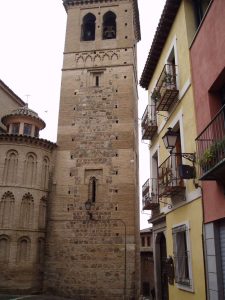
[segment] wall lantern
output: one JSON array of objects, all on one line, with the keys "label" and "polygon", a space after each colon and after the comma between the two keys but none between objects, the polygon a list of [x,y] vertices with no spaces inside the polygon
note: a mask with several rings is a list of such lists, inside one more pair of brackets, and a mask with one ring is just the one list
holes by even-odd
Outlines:
[{"label": "wall lantern", "polygon": [[[170,153],[171,155],[174,148],[175,148],[176,142],[178,135],[178,133],[173,131],[171,127],[169,127],[168,130],[162,138],[164,144],[166,149],[170,149]],[[178,156],[180,156],[194,163],[195,161],[195,153],[174,153]]]},{"label": "wall lantern", "polygon": [[178,135],[180,135],[178,133],[173,131],[171,127],[169,127],[167,131],[163,137],[162,138],[164,144],[166,149],[170,150],[170,154],[178,157],[182,157],[192,162],[193,164],[193,166],[192,166],[181,164],[178,166],[178,170],[180,178],[187,179],[191,179],[195,178],[196,174],[194,164],[196,160],[195,153],[172,153],[174,148],[175,148]]},{"label": "wall lantern", "polygon": [[170,150],[170,154],[172,152],[175,147],[178,135],[178,133],[174,132],[170,126],[168,129],[168,130],[162,138],[163,142],[165,146],[165,148]]}]

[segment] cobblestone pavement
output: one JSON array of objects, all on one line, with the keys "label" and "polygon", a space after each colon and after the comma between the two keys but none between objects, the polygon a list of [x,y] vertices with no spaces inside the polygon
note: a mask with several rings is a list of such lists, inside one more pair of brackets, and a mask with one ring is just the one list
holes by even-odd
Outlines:
[{"label": "cobblestone pavement", "polygon": [[38,295],[7,295],[1,295],[0,293],[0,300],[71,300],[71,299],[59,297],[52,296]]},{"label": "cobblestone pavement", "polygon": [[[12,295],[0,294],[0,300],[77,300],[75,299],[58,297],[54,296],[38,295]],[[138,300],[151,300],[151,297],[140,297],[140,299]]]}]

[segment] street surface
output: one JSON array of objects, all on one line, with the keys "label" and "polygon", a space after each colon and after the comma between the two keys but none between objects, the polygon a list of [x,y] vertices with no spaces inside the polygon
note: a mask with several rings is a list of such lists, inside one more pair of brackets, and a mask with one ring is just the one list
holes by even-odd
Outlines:
[{"label": "street surface", "polygon": [[67,298],[65,298],[53,296],[36,295],[5,295],[1,295],[0,293],[0,300],[70,300]]}]

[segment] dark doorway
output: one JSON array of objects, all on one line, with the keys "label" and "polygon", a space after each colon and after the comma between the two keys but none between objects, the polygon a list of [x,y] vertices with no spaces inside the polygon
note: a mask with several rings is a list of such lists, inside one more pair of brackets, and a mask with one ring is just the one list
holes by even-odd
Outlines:
[{"label": "dark doorway", "polygon": [[143,296],[150,296],[150,287],[149,282],[143,282]]},{"label": "dark doorway", "polygon": [[165,236],[163,232],[161,232],[157,234],[156,241],[156,263],[157,283],[156,289],[157,299],[160,300],[168,300],[169,298],[168,285],[168,281],[166,264],[167,254],[166,245],[166,241]]}]

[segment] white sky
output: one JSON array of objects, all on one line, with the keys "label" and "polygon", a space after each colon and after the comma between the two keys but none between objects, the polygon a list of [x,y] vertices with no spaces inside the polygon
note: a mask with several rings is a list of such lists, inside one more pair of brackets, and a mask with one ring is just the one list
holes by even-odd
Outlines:
[{"label": "white sky", "polygon": [[[41,137],[55,142],[56,140],[61,78],[61,72],[63,57],[64,42],[66,25],[66,14],[61,0],[0,0],[0,78],[20,97],[27,103],[27,95],[29,95],[29,107],[37,112],[42,119],[46,122],[46,129],[41,133]],[[139,79],[143,70],[156,28],[163,8],[166,0],[138,0],[140,17],[142,39],[138,46],[138,69]],[[149,176],[148,144],[140,143],[140,188]],[[147,103],[147,92],[139,87],[139,118],[141,118]],[[149,226],[147,222],[148,215],[141,214],[141,229]]]}]

